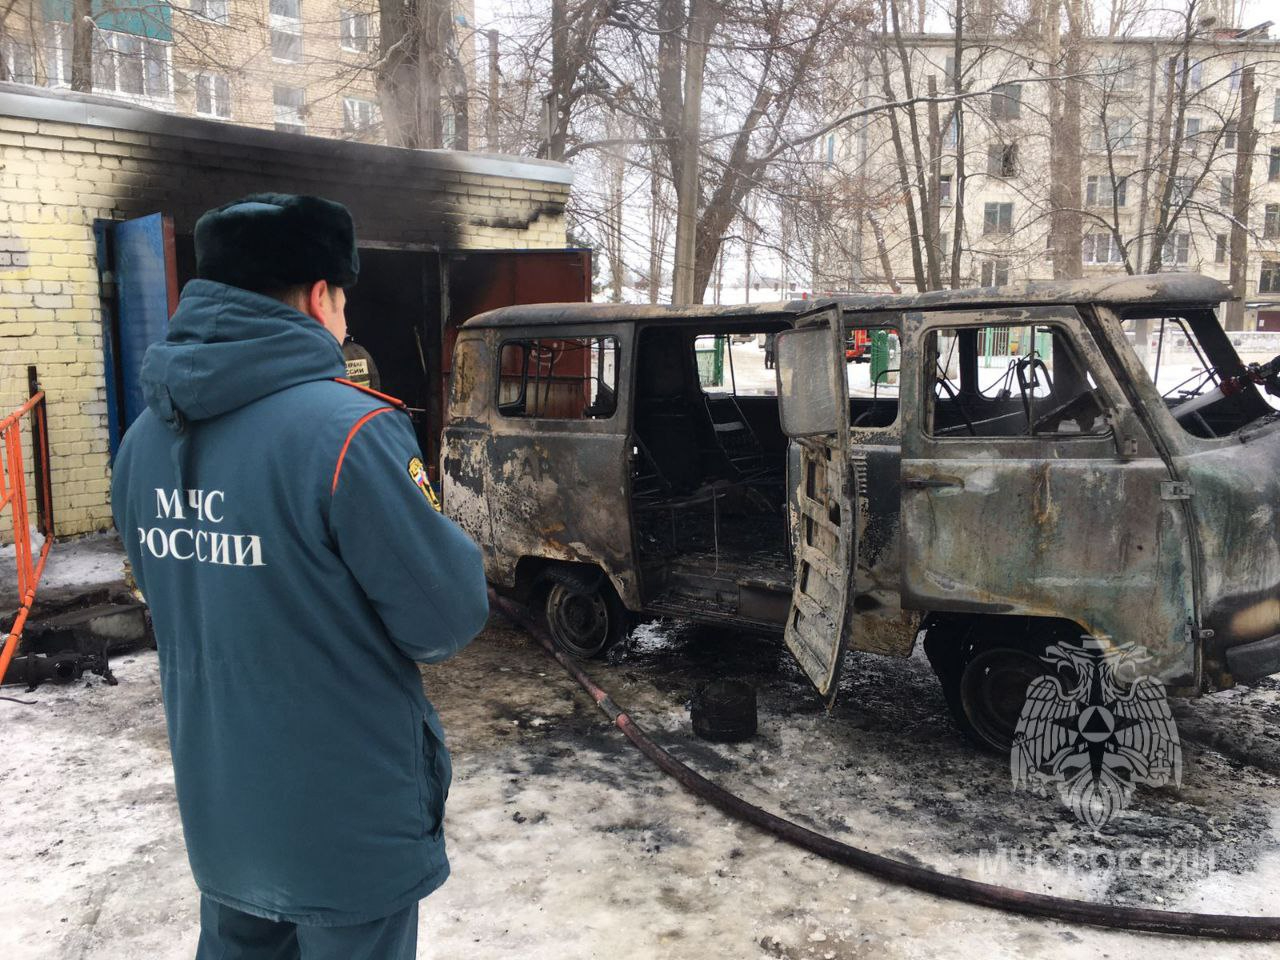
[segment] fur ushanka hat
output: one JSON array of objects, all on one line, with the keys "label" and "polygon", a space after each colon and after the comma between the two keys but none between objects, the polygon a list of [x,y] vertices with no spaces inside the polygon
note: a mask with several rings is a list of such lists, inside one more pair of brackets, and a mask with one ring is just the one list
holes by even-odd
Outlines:
[{"label": "fur ushanka hat", "polygon": [[352,217],[344,205],[315,196],[268,193],[253,194],[205,213],[196,223],[194,235],[197,277],[257,292],[273,292],[292,286],[324,280],[341,288],[355,285],[360,267]]}]

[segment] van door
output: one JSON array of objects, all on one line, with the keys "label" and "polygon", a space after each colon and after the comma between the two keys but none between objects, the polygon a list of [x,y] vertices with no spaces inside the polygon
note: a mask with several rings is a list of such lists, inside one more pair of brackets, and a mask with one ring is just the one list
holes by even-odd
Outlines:
[{"label": "van door", "polygon": [[800,468],[795,482],[796,541],[794,545],[795,573],[791,605],[785,627],[785,642],[828,705],[834,704],[847,637],[845,626],[856,555],[854,506],[849,485],[849,411],[846,381],[843,326],[839,308],[831,307],[800,317],[795,328],[776,335],[779,413],[783,430],[799,448]]},{"label": "van door", "polygon": [[903,382],[902,500],[903,604],[916,610],[1061,618],[1074,621],[1090,633],[1142,644],[1154,660],[1148,672],[1176,686],[1194,686],[1198,671],[1189,629],[1194,613],[1190,542],[1181,499],[1185,495],[1156,449],[1085,322],[1072,306],[1027,309],[907,314],[905,353],[911,363]]}]

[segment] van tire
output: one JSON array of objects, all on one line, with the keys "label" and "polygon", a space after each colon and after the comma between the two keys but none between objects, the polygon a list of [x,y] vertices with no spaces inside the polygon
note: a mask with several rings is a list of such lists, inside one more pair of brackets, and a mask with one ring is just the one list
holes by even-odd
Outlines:
[{"label": "van tire", "polygon": [[968,620],[941,620],[927,627],[923,648],[939,680],[950,713],[963,734],[975,746],[987,752],[1007,757],[1012,749],[1014,729],[1025,698],[1025,689],[1034,677],[1051,673],[1050,667],[1039,657],[1061,631],[1058,622],[1021,618],[976,617]]},{"label": "van tire", "polygon": [[557,577],[551,581],[545,597],[544,614],[548,630],[557,648],[568,655],[580,659],[598,658],[625,635],[628,621],[627,612],[610,584],[602,575],[594,586],[573,577]]}]

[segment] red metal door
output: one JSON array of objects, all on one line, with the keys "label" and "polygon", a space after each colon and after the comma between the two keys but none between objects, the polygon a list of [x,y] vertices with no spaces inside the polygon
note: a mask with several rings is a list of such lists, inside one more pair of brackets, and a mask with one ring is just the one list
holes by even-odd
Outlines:
[{"label": "red metal door", "polygon": [[491,309],[520,304],[567,302],[587,302],[591,300],[591,251],[586,249],[562,249],[558,250],[511,250],[451,252],[446,258],[444,302],[445,308],[442,343],[442,374],[439,392],[429,411],[431,435],[438,438],[443,428],[443,412],[447,407],[448,385],[457,330],[467,319]]}]

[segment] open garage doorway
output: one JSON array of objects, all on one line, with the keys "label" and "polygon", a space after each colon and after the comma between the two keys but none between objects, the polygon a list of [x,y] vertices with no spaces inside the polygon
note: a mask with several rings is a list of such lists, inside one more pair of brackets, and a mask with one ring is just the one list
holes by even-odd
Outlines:
[{"label": "open garage doorway", "polygon": [[360,248],[360,275],[356,286],[347,291],[346,315],[349,337],[371,354],[379,377],[378,389],[402,400],[410,409],[420,446],[429,465],[437,461],[441,419],[436,390],[432,389],[441,368],[440,350],[441,308],[439,254],[433,251]]}]

